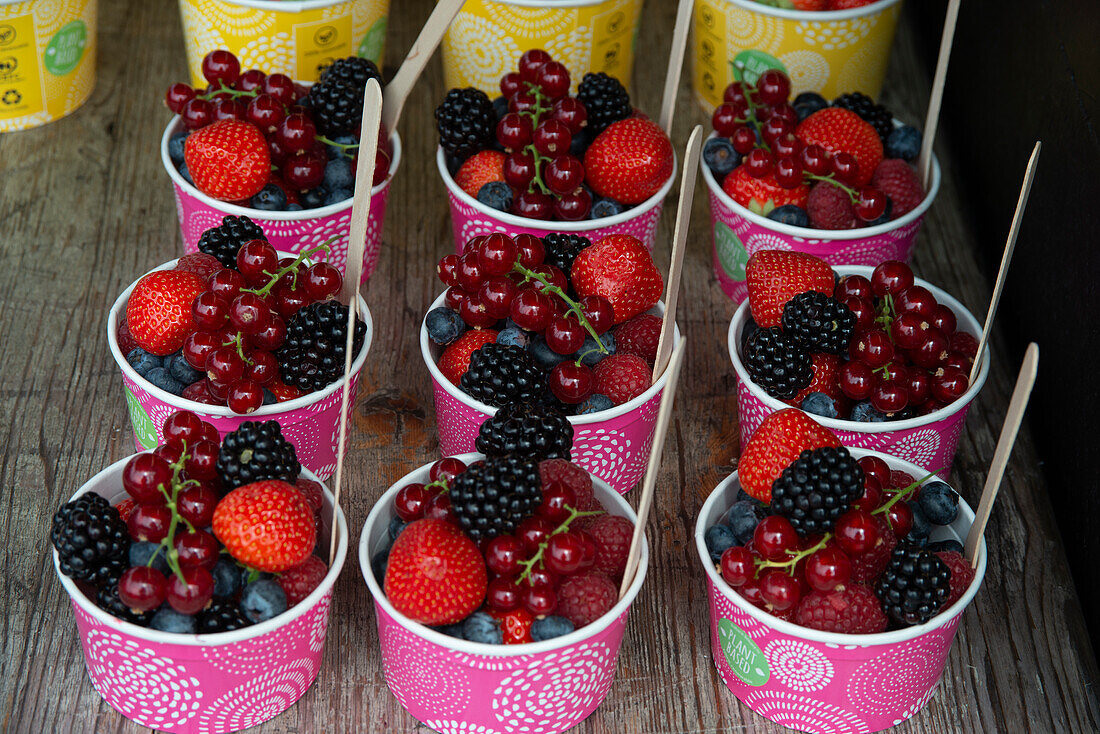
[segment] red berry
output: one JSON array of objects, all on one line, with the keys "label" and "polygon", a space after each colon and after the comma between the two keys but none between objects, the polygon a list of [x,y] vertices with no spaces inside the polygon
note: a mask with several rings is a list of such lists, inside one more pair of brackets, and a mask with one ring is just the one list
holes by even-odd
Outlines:
[{"label": "red berry", "polygon": [[771,515],[761,520],[754,532],[753,546],[768,560],[776,560],[785,559],[790,551],[797,551],[798,545],[798,536],[790,522],[785,517],[778,515]]},{"label": "red berry", "polygon": [[570,361],[564,361],[555,366],[552,370],[549,377],[549,386],[554,395],[565,403],[576,404],[582,402],[592,393],[596,380],[596,376],[590,368],[582,364]]},{"label": "red berry", "polygon": [[519,608],[525,593],[513,578],[501,576],[490,581],[488,585],[486,596],[486,603],[493,610],[504,612],[508,612]]},{"label": "red berry", "polygon": [[518,573],[521,567],[519,562],[526,557],[525,544],[517,537],[513,535],[504,534],[492,538],[488,543],[485,550],[486,564],[490,571],[500,576],[510,576]]},{"label": "red berry", "polygon": [[840,548],[826,547],[811,555],[806,563],[805,572],[806,580],[815,590],[825,592],[831,591],[840,585],[847,583],[851,575],[851,563],[849,558]]},{"label": "red berry", "polygon": [[781,570],[775,569],[765,573],[760,580],[760,587],[763,600],[772,608],[777,611],[784,611],[795,607],[799,602],[801,595],[799,582],[791,576]]},{"label": "red berry", "polygon": [[880,534],[873,515],[867,511],[859,509],[853,509],[838,518],[834,532],[837,543],[844,552],[854,555],[858,555],[866,552],[873,548],[879,540]]},{"label": "red berry", "polygon": [[181,567],[201,567],[211,570],[217,564],[220,548],[220,544],[211,534],[197,528],[194,532],[177,532],[174,543],[174,547],[178,554],[178,560]]},{"label": "red berry", "polygon": [[205,608],[213,596],[214,582],[210,572],[204,567],[183,567],[180,575],[173,574],[168,583],[166,598],[169,605],[176,611],[182,614],[194,614]]},{"label": "red berry", "polygon": [[139,612],[150,611],[160,606],[164,601],[167,593],[168,583],[163,574],[159,571],[147,566],[130,567],[119,580],[118,588],[120,600],[128,607]]},{"label": "red berry", "polygon": [[723,578],[731,586],[736,588],[743,586],[755,577],[755,563],[753,555],[747,548],[740,546],[735,546],[724,550],[720,560],[720,571]]},{"label": "red berry", "polygon": [[914,276],[910,267],[905,263],[898,261],[885,261],[877,266],[872,273],[871,282],[874,294],[881,298],[888,293],[895,296],[914,284]]},{"label": "red berry", "polygon": [[579,537],[573,533],[565,532],[551,535],[544,552],[543,561],[552,572],[565,576],[572,574],[579,571],[584,552],[584,546]]},{"label": "red berry", "polygon": [[906,501],[902,500],[892,505],[887,513],[889,522],[894,534],[899,538],[905,538],[909,533],[914,523],[912,509]]},{"label": "red berry", "polygon": [[781,104],[787,101],[791,88],[790,80],[783,72],[776,69],[768,69],[759,76],[756,82],[756,91],[759,99],[762,103],[773,106]]},{"label": "red berry", "polygon": [[143,453],[132,458],[125,466],[122,479],[123,487],[135,501],[141,504],[161,504],[167,499],[161,490],[170,491],[173,472],[168,462],[156,454]]},{"label": "red berry", "polygon": [[394,507],[398,516],[406,522],[411,522],[422,517],[428,503],[434,494],[421,483],[412,483],[400,489],[394,499]]}]

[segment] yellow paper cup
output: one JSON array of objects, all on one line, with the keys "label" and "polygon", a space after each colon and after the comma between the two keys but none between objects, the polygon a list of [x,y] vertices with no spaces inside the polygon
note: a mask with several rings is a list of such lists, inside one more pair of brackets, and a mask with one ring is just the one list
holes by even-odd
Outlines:
[{"label": "yellow paper cup", "polygon": [[80,107],[90,95],[95,83],[95,47],[97,0],[28,0],[20,2],[0,0],[0,132],[20,130],[34,127],[62,118]]},{"label": "yellow paper cup", "polygon": [[383,55],[390,0],[178,0],[192,84],[201,88],[207,84],[201,72],[202,58],[212,50],[223,48],[233,52],[240,60],[242,70],[255,68],[267,73],[282,73],[297,81],[316,81],[322,69],[337,59],[356,55],[370,59],[380,66]]},{"label": "yellow paper cup", "polygon": [[885,76],[902,0],[881,0],[862,7],[846,10],[818,12],[787,10],[764,5],[753,0],[696,0],[694,12],[694,53],[693,88],[699,103],[709,115],[722,101],[725,88],[734,81],[746,80],[752,84],[761,72],[770,68],[782,69],[791,79],[793,96],[805,91],[815,91],[830,100],[844,93],[859,91],[877,99]]},{"label": "yellow paper cup", "polygon": [[627,88],[633,70],[635,41],[642,0],[486,0],[467,0],[447,32],[442,43],[445,84],[447,88],[476,87],[493,98],[500,96],[499,81],[504,74],[515,70],[520,56],[527,50],[541,48],[567,67],[571,75],[573,93],[586,72],[604,72],[619,79]]}]

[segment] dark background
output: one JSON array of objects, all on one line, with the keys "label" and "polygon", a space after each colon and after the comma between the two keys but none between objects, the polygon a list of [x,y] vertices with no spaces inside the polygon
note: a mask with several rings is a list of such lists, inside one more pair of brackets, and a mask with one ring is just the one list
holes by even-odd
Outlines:
[{"label": "dark background", "polygon": [[[1022,1],[965,0],[962,4],[949,68],[940,124],[942,139],[963,176],[962,196],[980,247],[980,263],[991,283],[996,275],[1029,152],[1037,139],[1043,142],[1042,152],[997,320],[1014,362],[1018,365],[1029,340],[1040,344],[1038,380],[1027,412],[1095,650],[1100,638],[1100,498],[1097,485],[1097,420],[1100,374],[1096,362],[1100,344],[1096,323],[1100,193],[1100,140],[1097,132],[1100,86],[1100,2],[1093,0]],[[906,4],[903,21],[918,27],[922,53],[933,70],[941,36],[947,0],[917,0]]]}]

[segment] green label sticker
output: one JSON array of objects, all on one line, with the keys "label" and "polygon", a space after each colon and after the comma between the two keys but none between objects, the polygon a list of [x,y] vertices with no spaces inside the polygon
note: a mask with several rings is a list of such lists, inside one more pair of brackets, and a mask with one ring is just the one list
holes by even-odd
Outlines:
[{"label": "green label sticker", "polygon": [[736,281],[742,281],[746,279],[745,269],[748,259],[747,251],[738,236],[724,223],[716,221],[714,231],[714,239],[719,261],[725,273],[732,279]]},{"label": "green label sticker", "polygon": [[46,68],[52,75],[61,76],[67,74],[75,68],[83,56],[87,41],[87,31],[85,23],[79,19],[65,25],[54,34],[45,50],[43,61]]},{"label": "green label sticker", "polygon": [[133,394],[127,385],[125,390],[129,414],[136,438],[145,449],[152,449],[157,447],[158,443],[156,429],[153,421]]},{"label": "green label sticker", "polygon": [[381,59],[387,26],[387,18],[384,16],[376,21],[363,37],[359,45],[357,53],[358,56],[372,60],[377,64],[381,66]]},{"label": "green label sticker", "polygon": [[786,74],[788,73],[784,65],[777,58],[759,50],[752,49],[740,52],[730,63],[733,76],[737,81],[741,81],[754,86],[760,74],[769,69],[776,69]]},{"label": "green label sticker", "polygon": [[719,642],[728,664],[736,675],[748,685],[756,687],[763,686],[770,679],[770,670],[766,659],[761,649],[744,630],[731,621],[723,618],[718,621],[718,632]]}]

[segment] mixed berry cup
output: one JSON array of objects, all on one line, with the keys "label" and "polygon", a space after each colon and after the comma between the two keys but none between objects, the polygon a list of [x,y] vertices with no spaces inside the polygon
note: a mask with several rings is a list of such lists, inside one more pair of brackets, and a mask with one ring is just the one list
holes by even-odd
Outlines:
[{"label": "mixed berry cup", "polygon": [[626,234],[638,238],[651,252],[655,244],[658,225],[663,204],[676,178],[676,162],[674,157],[672,173],[658,192],[645,201],[613,216],[576,222],[552,220],[538,220],[519,216],[489,207],[468,194],[460,188],[448,170],[444,151],[439,147],[436,157],[437,167],[447,190],[456,253],[461,254],[467,241],[476,236],[500,232],[513,236],[526,233],[540,238],[552,232],[581,235],[593,241],[610,234]]},{"label": "mixed berry cup", "polygon": [[[112,306],[107,319],[107,337],[110,350],[121,372],[128,410],[134,431],[135,445],[139,451],[151,449],[165,442],[161,430],[164,420],[179,409],[189,411],[215,426],[222,437],[238,428],[243,421],[276,420],[280,425],[282,433],[295,447],[299,461],[304,468],[325,479],[336,471],[343,378],[320,390],[295,399],[263,406],[251,413],[244,415],[233,413],[228,407],[210,405],[182,398],[159,388],[140,376],[128,362],[118,343],[119,320],[124,317],[128,299],[138,281],[134,281],[118,298]],[[357,394],[359,378],[372,342],[373,322],[365,301],[359,296],[358,314],[366,324],[367,330],[363,346],[352,365],[350,398],[348,406],[349,416]],[[177,261],[171,261],[153,270],[171,270]]]},{"label": "mixed berry cup", "polygon": [[791,250],[811,254],[834,266],[851,265],[874,265],[886,260],[908,261],[923,219],[936,197],[941,183],[941,173],[937,158],[933,157],[931,183],[921,203],[901,217],[879,225],[847,230],[829,230],[798,227],[781,223],[754,212],[733,200],[724,190],[707,165],[701,161],[701,171],[709,193],[714,272],[724,293],[737,303],[741,303],[747,296],[745,268],[749,258],[757,251],[769,249]]},{"label": "mixed berry cup", "polygon": [[[926,471],[935,471],[945,478],[949,474],[970,405],[983,386],[988,376],[990,356],[987,347],[980,369],[973,382],[961,397],[937,411],[910,419],[868,423],[814,416],[814,420],[832,431],[845,446],[879,451],[920,466]],[[747,300],[738,307],[728,330],[728,348],[736,375],[741,446],[754,433],[766,416],[792,406],[769,395],[751,380],[740,353],[741,334],[750,316],[749,304]],[[928,289],[940,304],[948,306],[955,313],[958,323],[957,330],[978,336],[983,327],[960,302],[942,290],[924,280],[916,279],[916,284]],[[834,267],[840,276],[856,274],[870,278],[874,268],[861,266]]]},{"label": "mixed berry cup", "polygon": [[[336,238],[330,245],[329,261],[344,275],[347,271],[348,244],[353,199],[317,208],[298,211],[265,211],[221,201],[204,194],[183,178],[172,162],[168,152],[169,138],[184,128],[179,116],[175,116],[166,128],[161,141],[161,158],[165,169],[171,179],[185,253],[197,252],[199,239],[206,230],[220,225],[225,215],[247,216],[264,230],[267,240],[278,250],[297,254]],[[400,138],[395,131],[390,137],[393,153],[387,179],[372,189],[361,282],[366,282],[376,267],[381,250],[383,226],[390,185],[400,163],[402,150]]]},{"label": "mixed berry cup", "polygon": [[[988,560],[984,539],[978,548],[976,576],[960,600],[923,624],[895,631],[861,635],[823,632],[784,621],[749,603],[722,579],[709,555],[704,535],[736,500],[739,486],[736,472],[721,482],[704,503],[695,527],[696,548],[707,576],[712,650],[715,665],[725,685],[749,708],[777,724],[814,734],[856,734],[887,729],[916,715],[934,694],[962,616],[981,586]],[[969,505],[960,500],[957,520],[938,531],[934,540],[964,541],[975,516]],[[852,449],[853,457],[878,456],[892,468],[920,477],[925,471],[912,463],[872,451]]]},{"label": "mixed berry cup", "polygon": [[[568,419],[574,430],[572,460],[621,494],[627,493],[642,479],[646,468],[661,399],[670,373],[666,370],[657,381],[639,396],[619,406],[591,414],[572,416]],[[436,364],[444,348],[433,344],[423,321],[419,332],[421,354],[432,378],[437,427],[442,455],[452,455],[474,451],[480,425],[498,410],[472,397],[445,377]],[[430,307],[428,311],[442,306],[445,298],[442,294]],[[663,316],[664,304],[660,301],[653,312]],[[675,330],[675,344],[680,341],[678,326]]]},{"label": "mixed berry cup", "polygon": [[[392,693],[413,717],[442,734],[467,734],[471,732],[522,731],[544,734],[557,734],[578,725],[602,703],[614,681],[618,655],[631,606],[643,585],[648,565],[648,544],[643,542],[637,573],[626,594],[601,618],[569,634],[541,642],[513,645],[492,645],[456,639],[415,622],[396,610],[386,597],[371,568],[371,557],[386,541],[388,524],[395,517],[394,498],[400,489],[411,482],[428,482],[430,463],[402,477],[378,500],[368,517],[360,537],[359,555],[362,572],[374,599],[385,678]],[[596,499],[609,513],[637,521],[628,503],[605,482],[595,476],[592,483]],[[484,457],[479,454],[467,454],[457,457],[467,465]]]},{"label": "mixed berry cup", "polygon": [[751,81],[768,68],[780,69],[792,79],[793,92],[816,91],[830,99],[850,90],[859,90],[875,98],[879,95],[887,68],[901,6],[901,0],[880,0],[857,8],[829,11],[802,11],[773,7],[754,0],[698,0],[695,5],[693,86],[696,99],[708,114],[721,102],[724,89],[733,81]]},{"label": "mixed berry cup", "polygon": [[[336,512],[337,556],[320,584],[306,599],[277,617],[240,630],[213,634],[176,634],[160,632],[123,621],[98,608],[60,568],[57,552],[53,552],[54,568],[71,601],[89,676],[100,695],[123,716],[145,727],[183,734],[219,734],[255,726],[276,716],[294,704],[315,681],[322,661],[333,587],[347,556],[348,535],[344,514]],[[94,490],[114,504],[128,497],[121,478],[129,457],[109,466],[90,479],[71,499]],[[333,498],[326,488],[321,547],[328,547]],[[316,476],[303,468],[303,476],[316,481]]]}]

